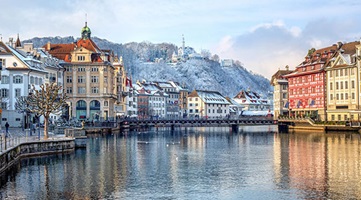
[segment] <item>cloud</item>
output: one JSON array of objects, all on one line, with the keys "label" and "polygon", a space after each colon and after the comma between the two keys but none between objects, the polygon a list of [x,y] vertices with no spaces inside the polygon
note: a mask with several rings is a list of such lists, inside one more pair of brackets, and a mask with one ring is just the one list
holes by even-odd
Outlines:
[{"label": "cloud", "polygon": [[238,60],[248,69],[254,72],[269,78],[279,69],[283,69],[287,64],[293,69],[302,62],[309,48],[321,48],[329,46],[339,41],[346,42],[351,42],[357,40],[361,35],[360,29],[354,26],[357,21],[349,20],[346,22],[342,20],[326,19],[317,19],[307,23],[304,28],[295,26],[287,27],[281,20],[270,23],[263,23],[250,28],[249,32],[234,37],[226,36],[211,51],[218,54],[222,59],[227,58]]}]

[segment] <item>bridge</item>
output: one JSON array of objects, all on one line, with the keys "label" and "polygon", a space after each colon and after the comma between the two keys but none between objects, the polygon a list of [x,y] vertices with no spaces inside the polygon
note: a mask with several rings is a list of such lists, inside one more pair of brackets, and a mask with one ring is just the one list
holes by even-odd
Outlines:
[{"label": "bridge", "polygon": [[202,118],[186,119],[188,118],[182,119],[142,119],[144,120],[136,119],[125,119],[120,121],[120,127],[124,129],[130,129],[146,127],[171,127],[172,131],[176,127],[188,127],[207,126],[212,127],[223,126],[227,126],[232,127],[233,130],[237,130],[239,125],[268,125],[277,124],[277,120],[275,120],[271,117],[241,117],[239,118],[232,118],[210,119]]}]

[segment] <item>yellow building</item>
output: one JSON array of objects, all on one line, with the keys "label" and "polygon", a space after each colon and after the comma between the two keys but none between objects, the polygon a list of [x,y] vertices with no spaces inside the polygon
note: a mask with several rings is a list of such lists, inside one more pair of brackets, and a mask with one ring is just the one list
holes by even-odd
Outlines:
[{"label": "yellow building", "polygon": [[64,61],[61,65],[65,67],[64,80],[64,89],[68,97],[69,111],[72,118],[84,120],[112,120],[116,116],[115,107],[118,100],[116,84],[117,71],[113,64],[114,58],[113,52],[109,50],[102,50],[92,41],[90,28],[85,24],[81,31],[81,37],[76,43],[64,44],[51,44],[49,43],[43,46],[47,51],[55,57]]},{"label": "yellow building", "polygon": [[343,44],[335,55],[326,66],[325,70],[326,72],[327,87],[326,85],[327,93],[327,102],[326,100],[327,108],[327,121],[339,121],[356,120],[360,120],[360,116],[361,110],[359,94],[360,88],[359,81],[360,71],[359,73],[360,61],[357,59],[360,55],[360,41]]}]

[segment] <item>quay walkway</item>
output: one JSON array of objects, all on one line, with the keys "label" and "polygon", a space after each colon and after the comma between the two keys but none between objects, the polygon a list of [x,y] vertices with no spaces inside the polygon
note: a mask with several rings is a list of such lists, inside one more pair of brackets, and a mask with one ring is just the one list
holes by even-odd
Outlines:
[{"label": "quay walkway", "polygon": [[[22,143],[36,141],[43,141],[44,139],[43,128],[37,129],[36,128],[35,133],[30,134],[30,130],[26,129],[22,131],[22,128],[9,128],[9,132],[6,138],[5,129],[1,129],[0,132],[0,155],[5,151],[14,147]],[[53,140],[58,139],[65,138],[65,135],[63,134],[58,135],[51,132],[49,132],[48,139],[49,140]]]}]

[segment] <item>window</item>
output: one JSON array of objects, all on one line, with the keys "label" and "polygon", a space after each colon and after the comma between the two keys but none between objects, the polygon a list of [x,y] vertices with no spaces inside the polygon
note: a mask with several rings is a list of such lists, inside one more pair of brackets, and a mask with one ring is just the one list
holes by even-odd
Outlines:
[{"label": "window", "polygon": [[351,88],[354,89],[355,89],[355,81],[353,79],[351,82]]},{"label": "window", "polygon": [[16,88],[15,91],[15,97],[20,97],[21,95],[21,89],[20,88]]},{"label": "window", "polygon": [[91,93],[92,93],[96,94],[99,93],[99,88],[97,87],[91,87]]},{"label": "window", "polygon": [[9,76],[4,75],[2,76],[1,77],[1,84],[9,84]]},{"label": "window", "polygon": [[94,83],[98,83],[99,79],[98,81],[98,76],[91,76],[91,82]]},{"label": "window", "polygon": [[70,94],[73,93],[72,88],[73,87],[67,87],[66,92],[66,93]]},{"label": "window", "polygon": [[108,101],[104,101],[104,106],[108,106]]},{"label": "window", "polygon": [[[6,110],[7,110],[7,102],[1,102],[1,109]],[[6,117],[5,120],[4,119],[3,117],[3,121],[5,121],[6,121]]]},{"label": "window", "polygon": [[341,80],[340,84],[342,90],[343,88],[343,82]]},{"label": "window", "polygon": [[347,120],[348,119],[347,115],[344,115],[344,120]]},{"label": "window", "polygon": [[1,70],[6,67],[5,64],[5,59],[0,59],[0,70]]},{"label": "window", "polygon": [[[345,89],[348,89],[348,81],[345,81]],[[347,71],[347,70],[346,69],[346,71]]]},{"label": "window", "polygon": [[352,93],[352,99],[355,99],[355,93]]},{"label": "window", "polygon": [[343,69],[340,69],[340,76],[343,76]]},{"label": "window", "polygon": [[343,100],[343,95],[345,94],[341,93],[341,100]]},{"label": "window", "polygon": [[104,76],[104,83],[107,83],[108,81],[108,80],[107,76]]},{"label": "window", "polygon": [[333,90],[333,83],[331,81],[330,86],[330,90]]},{"label": "window", "polygon": [[[43,83],[43,79],[41,78],[39,78],[39,85],[42,85]],[[59,83],[59,85],[60,85],[60,84]]]},{"label": "window", "polygon": [[330,94],[330,100],[333,100],[333,94]]},{"label": "window", "polygon": [[38,77],[35,77],[35,85],[38,85],[39,83]]},{"label": "window", "polygon": [[333,71],[329,71],[329,76],[332,77],[333,75]]},{"label": "window", "polygon": [[30,84],[34,84],[34,77],[32,75],[30,78]]},{"label": "window", "polygon": [[345,100],[348,100],[348,93],[345,93]]},{"label": "window", "polygon": [[339,94],[336,94],[336,100],[339,100]]},{"label": "window", "polygon": [[78,56],[78,61],[84,61],[85,60],[85,56]]},{"label": "window", "polygon": [[345,71],[344,75],[347,76],[348,74],[348,69],[345,69],[344,73]]},{"label": "window", "polygon": [[335,120],[335,115],[331,115],[332,122],[333,121]]},{"label": "window", "polygon": [[339,70],[336,70],[336,76],[337,78],[339,74]]},{"label": "window", "polygon": [[339,84],[340,83],[336,82],[336,90],[339,89]]},{"label": "window", "polygon": [[2,88],[1,91],[1,97],[3,98],[7,98],[9,94],[9,93],[8,89]]},{"label": "window", "polygon": [[72,70],[72,69],[69,65],[67,68],[66,66],[66,71],[71,72]]},{"label": "window", "polygon": [[72,76],[67,76],[66,82],[68,83],[72,83]]},{"label": "window", "polygon": [[85,71],[85,67],[78,67],[78,72],[84,72]]},{"label": "window", "polygon": [[86,93],[85,87],[78,87],[78,94],[85,94],[85,91]]},{"label": "window", "polygon": [[341,115],[339,113],[338,117],[338,121],[341,121]]},{"label": "window", "polygon": [[78,76],[78,83],[85,83],[85,77],[83,76]]},{"label": "window", "polygon": [[92,72],[96,72],[99,71],[98,67],[92,67],[91,70]]},{"label": "window", "polygon": [[350,71],[351,71],[351,75],[354,75],[355,74],[354,69],[355,68],[351,68]]},{"label": "window", "polygon": [[19,75],[15,75],[17,76],[14,76],[13,82],[14,84],[18,84],[23,83],[23,77]]}]

